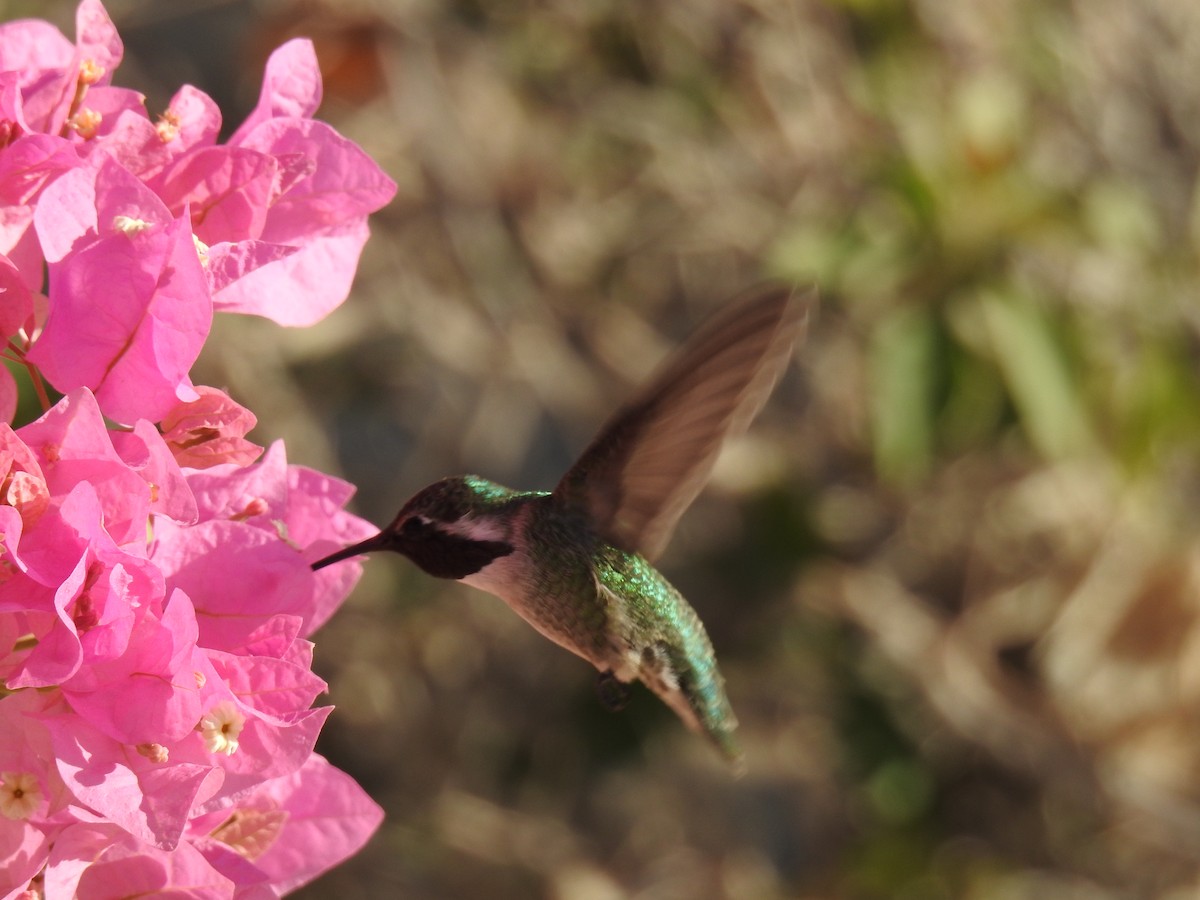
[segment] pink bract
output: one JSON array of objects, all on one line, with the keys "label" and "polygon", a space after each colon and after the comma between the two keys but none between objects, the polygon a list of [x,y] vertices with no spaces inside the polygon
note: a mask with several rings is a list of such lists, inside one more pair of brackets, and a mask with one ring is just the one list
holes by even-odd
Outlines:
[{"label": "pink bract", "polygon": [[222,391],[192,384],[190,372],[209,333],[214,310],[254,313],[291,326],[314,323],[345,300],[367,232],[366,216],[390,200],[396,185],[355,145],[312,117],[321,99],[321,80],[311,42],[296,39],[278,49],[268,63],[258,105],[226,145],[217,143],[222,115],[213,100],[193,86],[181,87],[163,113],[152,120],[139,93],[111,83],[124,51],[100,0],[83,0],[77,9],[75,42],[38,19],[0,24],[0,327],[10,361],[28,369],[44,414],[14,430],[8,423],[24,409],[8,367],[0,368],[0,772],[5,805],[0,821],[0,896],[148,896],[272,898],[292,890],[359,849],[379,825],[383,813],[352,780],[313,752],[330,707],[313,705],[327,687],[312,671],[311,633],[344,601],[362,569],[354,562],[313,574],[310,561],[375,529],[344,509],[354,489],[345,482],[288,462],[281,442],[264,449],[246,439],[256,416]]},{"label": "pink bract", "polygon": [[[105,414],[120,422],[131,423],[142,417],[156,422],[179,402],[197,399],[188,374],[208,334],[213,313],[207,284],[185,219],[160,228],[151,227],[143,232],[105,236],[50,267],[51,312],[43,333],[27,356],[56,388],[65,392],[81,387],[91,388]],[[96,285],[107,285],[105,292],[96,291]]]},{"label": "pink bract", "polygon": [[212,387],[198,386],[196,400],[177,405],[161,420],[162,436],[179,465],[200,469],[228,463],[238,466],[250,465],[262,452],[263,448],[245,439],[244,435],[255,427],[257,420],[252,412],[238,404],[222,391]]}]

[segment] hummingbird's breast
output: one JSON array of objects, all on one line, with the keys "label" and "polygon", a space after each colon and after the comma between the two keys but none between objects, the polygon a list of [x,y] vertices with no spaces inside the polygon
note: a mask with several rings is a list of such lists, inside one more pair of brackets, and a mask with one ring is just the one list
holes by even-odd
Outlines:
[{"label": "hummingbird's breast", "polygon": [[503,533],[493,532],[494,536],[511,544],[514,552],[497,559],[479,571],[460,580],[499,597],[542,635],[601,668],[609,668],[615,650],[610,632],[611,612],[597,591],[593,570],[593,554],[598,542],[582,522],[550,501],[548,494],[524,496],[507,517]]}]

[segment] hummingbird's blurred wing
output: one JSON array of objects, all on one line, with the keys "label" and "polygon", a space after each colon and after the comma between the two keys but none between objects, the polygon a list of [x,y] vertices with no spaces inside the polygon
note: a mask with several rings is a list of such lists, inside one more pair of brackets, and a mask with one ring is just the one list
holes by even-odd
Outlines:
[{"label": "hummingbird's blurred wing", "polygon": [[584,507],[603,537],[612,544],[639,553],[652,561],[662,553],[680,517],[706,483],[725,437],[743,431],[759,411],[789,361],[795,342],[801,337],[815,301],[815,289],[799,291],[790,286],[772,284],[741,295],[705,323],[638,396],[611,419],[553,491],[556,500]]}]

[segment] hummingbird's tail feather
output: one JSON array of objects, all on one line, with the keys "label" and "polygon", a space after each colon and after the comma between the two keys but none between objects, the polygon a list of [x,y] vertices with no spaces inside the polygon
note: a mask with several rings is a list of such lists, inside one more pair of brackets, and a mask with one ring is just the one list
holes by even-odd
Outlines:
[{"label": "hummingbird's tail feather", "polygon": [[724,729],[717,731],[710,731],[708,735],[730,767],[734,778],[741,778],[746,774],[747,770],[745,755],[739,743],[733,733],[732,729]]},{"label": "hummingbird's tail feather", "polygon": [[[677,645],[661,640],[645,647],[640,655],[637,677],[669,706],[692,731],[708,739],[730,766],[736,778],[745,773],[744,755],[736,736],[737,721],[724,690],[724,681],[718,670],[705,635],[693,637],[690,655],[686,643]],[[687,607],[700,629],[698,617]]]},{"label": "hummingbird's tail feather", "polygon": [[[700,697],[683,695],[685,700],[691,707],[692,717],[682,717],[691,729],[707,739],[729,766],[734,777],[741,778],[747,772],[744,752],[736,735],[737,722],[722,692],[721,701],[725,712],[720,718],[712,718],[710,707],[707,711],[698,701]],[[678,710],[676,704],[670,703],[674,707]]]},{"label": "hummingbird's tail feather", "polygon": [[349,546],[312,563],[311,570],[316,571],[334,563],[356,556],[378,550],[385,549],[389,546],[389,539],[386,532],[381,532],[373,537]]}]

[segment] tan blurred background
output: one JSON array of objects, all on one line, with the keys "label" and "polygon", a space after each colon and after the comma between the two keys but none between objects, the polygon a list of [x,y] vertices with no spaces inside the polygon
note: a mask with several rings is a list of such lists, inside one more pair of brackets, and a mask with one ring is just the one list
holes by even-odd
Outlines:
[{"label": "tan blurred background", "polygon": [[[258,442],[286,437],[290,457],[358,483],[357,511],[380,524],[428,480],[468,470],[520,488],[549,488],[609,412],[711,308],[764,276],[818,281],[824,302],[808,346],[750,435],[730,448],[710,489],[685,519],[663,567],[708,622],[741,723],[751,773],[734,782],[711,751],[645,690],[618,716],[597,705],[591,668],[540,638],[494,598],[425,578],[399,559],[373,558],[353,599],[317,637],[317,660],[337,707],[319,749],[356,776],[388,812],[368,849],[299,896],[598,900],[690,898],[881,898],[965,900],[1192,898],[1200,891],[1200,560],[1200,304],[1196,295],[1200,142],[1200,5],[1191,0],[972,0],[960,3],[556,0],[163,2],[111,0],[129,54],[117,81],[149,93],[152,114],[186,80],[214,94],[232,126],[255,100],[265,53],[295,33],[314,37],[327,80],[322,117],[361,143],[400,185],[396,202],[377,216],[352,300],[318,327],[293,333],[246,317],[220,320],[195,378],[225,387],[259,414]],[[4,16],[49,15],[70,32],[73,3],[3,3]]]}]

